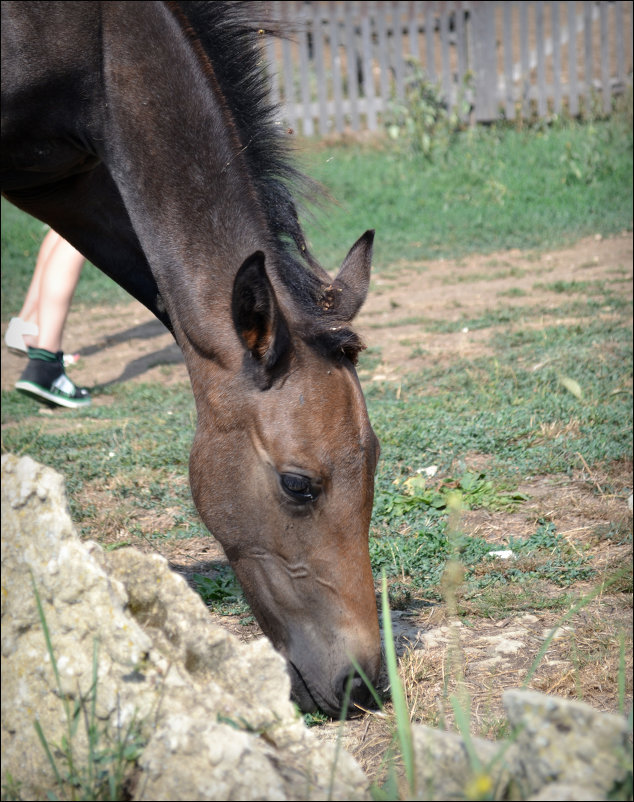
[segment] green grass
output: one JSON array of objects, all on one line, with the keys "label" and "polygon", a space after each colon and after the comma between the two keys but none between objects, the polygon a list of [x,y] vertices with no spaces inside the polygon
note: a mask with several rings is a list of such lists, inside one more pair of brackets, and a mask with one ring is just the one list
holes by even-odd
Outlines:
[{"label": "green grass", "polygon": [[[479,536],[450,533],[448,501],[452,492],[460,491],[465,510],[504,516],[520,512],[525,501],[518,484],[537,476],[567,477],[585,465],[592,469],[631,460],[632,403],[631,392],[632,358],[631,301],[614,281],[549,281],[542,277],[541,289],[552,293],[555,307],[546,309],[527,302],[448,322],[416,319],[429,333],[492,328],[486,356],[435,363],[404,375],[400,383],[366,382],[365,391],[370,417],[382,445],[370,535],[370,555],[376,578],[385,570],[392,605],[403,607],[422,597],[440,599],[445,562],[456,554],[466,567],[464,595],[473,613],[490,619],[525,610],[563,610],[572,603],[575,584],[597,580],[592,556],[574,551],[549,519],[534,521],[530,533],[509,543],[517,558],[503,567],[489,556],[490,546]],[[512,247],[552,247],[586,234],[608,234],[632,227],[631,135],[616,121],[531,132],[497,130],[464,134],[442,162],[428,163],[394,152],[346,147],[312,148],[310,172],[324,181],[343,204],[324,227],[309,225],[315,252],[332,267],[342,259],[354,237],[370,226],[377,227],[377,266],[396,274],[401,260],[463,255]],[[72,515],[84,537],[99,540],[111,549],[126,543],[158,543],[203,536],[207,533],[193,506],[187,482],[187,465],[195,424],[194,403],[188,383],[145,384],[129,382],[94,390],[95,405],[80,411],[59,410],[44,418],[37,402],[9,390],[2,397],[3,450],[28,455],[61,471],[66,479]],[[42,226],[3,203],[3,318],[20,308],[42,233]],[[230,569],[212,578],[199,576],[196,586],[207,603],[220,613],[246,615],[246,606]],[[76,303],[116,303],[126,297],[92,267],[82,277]],[[609,521],[600,536],[616,544],[631,542],[631,526]],[[371,375],[382,359],[379,345],[361,354],[361,375]],[[568,172],[571,153],[586,154],[585,174],[573,179]],[[489,263],[491,278],[510,268],[496,257]],[[467,463],[473,453],[485,461],[486,468],[468,470]],[[438,476],[424,478],[420,470],[436,464]],[[631,593],[631,573],[622,583]]]},{"label": "green grass", "polygon": [[[447,531],[449,493],[459,489],[466,509],[514,510],[526,499],[517,490],[518,481],[530,475],[565,474],[583,458],[590,466],[631,457],[631,395],[619,390],[631,371],[631,333],[626,325],[593,320],[593,306],[588,304],[585,323],[534,330],[523,328],[501,341],[497,337],[494,356],[425,369],[405,378],[398,395],[393,387],[371,383],[366,389],[370,415],[383,447],[378,473],[370,545],[371,562],[377,575],[384,570],[391,580],[392,600],[409,587],[438,598],[443,567],[452,550]],[[62,471],[66,475],[73,515],[85,536],[97,537],[102,517],[84,498],[88,488],[113,485],[112,504],[125,507],[127,527],[133,537],[172,539],[204,535],[205,531],[194,510],[185,478],[194,422],[193,398],[187,384],[164,386],[125,383],[102,392],[101,399],[108,403],[79,411],[56,410],[54,426],[39,417],[37,402],[9,391],[3,399],[3,449],[27,454]],[[464,536],[456,541],[471,591],[486,590],[490,600],[496,588],[524,586],[530,598],[530,582],[547,581],[563,589],[595,575],[590,560],[575,554],[547,521],[542,521],[528,539],[509,542],[519,559],[502,570],[488,556],[491,547],[481,538]],[[213,580],[202,578],[199,593],[219,612],[246,613],[246,608],[230,571]],[[177,510],[171,526],[159,531],[144,529],[134,522],[146,511],[164,507]],[[490,456],[486,472],[451,472],[471,451]],[[438,464],[443,481],[425,479],[417,470]],[[581,399],[567,390],[560,378],[572,377],[584,391]],[[516,599],[499,608],[523,606]],[[399,532],[405,522],[409,532]]]},{"label": "green grass", "polygon": [[[314,252],[330,270],[338,264],[352,243],[351,238],[369,228],[376,228],[375,269],[381,270],[400,260],[420,260],[462,256],[476,252],[484,253],[511,248],[532,249],[552,247],[592,234],[610,235],[632,227],[632,123],[619,118],[608,121],[519,132],[508,128],[477,129],[464,132],[444,157],[433,162],[392,151],[360,150],[356,147],[323,148],[306,158],[310,174],[322,182],[342,206],[336,215],[331,208],[307,227]],[[571,169],[572,164],[579,168],[579,178]]]},{"label": "green grass", "polygon": [[[516,131],[510,128],[472,129],[460,134],[445,156],[432,162],[394,150],[300,143],[301,162],[309,174],[321,182],[340,205],[335,211],[330,203],[306,217],[306,229],[314,254],[330,270],[337,268],[355,239],[369,228],[376,228],[374,271],[379,272],[403,260],[421,260],[489,252],[511,248],[534,249],[556,246],[592,234],[610,235],[632,227],[632,128],[626,112],[607,120],[584,124],[571,123],[538,130]],[[23,214],[2,199],[2,320],[18,313],[29,282],[45,228],[43,224]],[[92,266],[86,265],[76,293],[76,304],[125,302],[126,294]]]},{"label": "green grass", "polygon": [[[631,397],[625,386],[632,370],[631,327],[622,320],[596,320],[594,303],[579,304],[578,312],[586,311],[583,319],[573,325],[553,325],[533,329],[528,326],[531,316],[516,320],[518,326],[503,336],[491,335],[490,344],[496,355],[434,366],[404,378],[399,395],[391,385],[371,384],[366,391],[387,461],[405,463],[404,471],[437,463],[448,468],[455,456],[472,450],[493,455],[493,469],[512,476],[566,471],[578,452],[591,464],[600,460],[612,461],[625,457],[630,450]],[[573,419],[577,424],[574,430],[550,440],[540,433],[540,427],[563,425]],[[575,380],[583,391],[583,399],[576,398],[561,382],[562,376]],[[489,326],[499,323],[497,318],[488,315]],[[542,310],[534,309],[532,319],[540,317]]]},{"label": "green grass", "polygon": [[[447,499],[452,490],[460,490],[466,508],[511,512],[526,500],[516,487],[526,477],[550,474],[566,475],[574,466],[603,464],[631,458],[632,405],[627,383],[632,371],[631,329],[624,321],[628,304],[612,295],[609,286],[601,284],[592,297],[573,296],[579,323],[532,328],[526,324],[543,315],[543,310],[526,306],[513,320],[504,337],[492,335],[490,344],[494,355],[425,368],[404,377],[398,392],[393,384],[370,383],[365,389],[370,415],[382,445],[371,531],[370,552],[375,573],[385,570],[393,585],[392,598],[407,596],[407,587],[438,597],[443,565],[449,554]],[[3,449],[27,454],[62,471],[67,479],[72,513],[84,536],[98,537],[104,514],[86,496],[95,488],[110,488],[108,500],[115,510],[123,510],[122,524],[132,539],[165,540],[205,535],[205,530],[192,505],[186,480],[188,455],[195,424],[194,404],[188,383],[163,386],[126,383],[94,393],[102,403],[80,411],[55,410],[55,421],[40,417],[37,402],[13,392],[3,394]],[[552,543],[543,537],[545,523],[536,523],[533,541],[514,544],[521,558],[503,571],[488,558],[489,547],[483,539],[465,537],[459,548],[468,570],[467,582],[491,595],[498,586],[528,586],[531,581],[548,581],[561,589],[594,575],[590,562],[566,549],[554,531]],[[245,612],[233,579],[227,574],[198,589],[219,612]],[[145,513],[164,508],[173,510],[172,523],[158,528],[142,523]],[[476,452],[488,458],[486,471],[478,472],[459,467],[467,454]],[[417,471],[436,464],[443,480],[426,480]],[[480,320],[460,321],[484,328],[501,322],[490,314]],[[376,366],[377,352],[362,355],[361,370]],[[616,316],[610,320],[597,320],[596,309],[611,307]],[[571,382],[580,389],[579,395],[570,391]],[[550,319],[565,316],[562,307]]]}]

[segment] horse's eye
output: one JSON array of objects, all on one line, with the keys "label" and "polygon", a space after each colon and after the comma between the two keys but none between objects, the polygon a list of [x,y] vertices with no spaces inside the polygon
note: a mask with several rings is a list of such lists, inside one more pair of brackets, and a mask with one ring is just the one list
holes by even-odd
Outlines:
[{"label": "horse's eye", "polygon": [[301,503],[307,503],[315,500],[319,494],[320,488],[316,487],[309,477],[296,474],[281,474],[281,483],[284,490],[294,501]]}]

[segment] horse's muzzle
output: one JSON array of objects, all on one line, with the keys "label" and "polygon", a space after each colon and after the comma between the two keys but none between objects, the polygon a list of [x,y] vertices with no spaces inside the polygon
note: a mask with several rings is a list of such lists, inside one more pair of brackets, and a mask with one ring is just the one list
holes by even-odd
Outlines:
[{"label": "horse's muzzle", "polygon": [[[310,713],[318,710],[334,718],[339,718],[345,707],[346,717],[350,717],[361,714],[364,710],[376,708],[373,692],[352,665],[341,671],[335,678],[329,691],[321,691],[321,682],[312,680],[310,676],[301,673],[293,663],[288,663],[292,689],[291,696],[303,713]],[[372,681],[377,679],[374,674],[379,672],[369,672]]]},{"label": "horse's muzzle", "polygon": [[377,707],[371,690],[361,676],[360,676],[353,667],[341,673],[335,682],[335,689],[342,708],[347,705],[347,717],[357,715],[367,709]]}]

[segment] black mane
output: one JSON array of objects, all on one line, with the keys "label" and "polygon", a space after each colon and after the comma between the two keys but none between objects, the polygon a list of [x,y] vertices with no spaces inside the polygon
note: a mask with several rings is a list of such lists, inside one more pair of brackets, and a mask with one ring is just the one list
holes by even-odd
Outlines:
[{"label": "black mane", "polygon": [[213,68],[215,78],[230,110],[251,180],[261,204],[272,239],[271,245],[277,253],[277,271],[302,312],[301,336],[321,351],[333,356],[344,354],[354,361],[364,346],[359,337],[331,312],[321,308],[319,301],[323,293],[326,274],[310,254],[299,220],[293,193],[303,198],[321,199],[326,194],[321,187],[295,168],[292,163],[289,136],[281,124],[278,106],[271,102],[269,78],[262,54],[262,39],[264,34],[283,36],[288,34],[279,22],[265,16],[266,4],[259,2],[203,2],[197,0],[169,3],[186,18],[187,25],[203,49]]}]

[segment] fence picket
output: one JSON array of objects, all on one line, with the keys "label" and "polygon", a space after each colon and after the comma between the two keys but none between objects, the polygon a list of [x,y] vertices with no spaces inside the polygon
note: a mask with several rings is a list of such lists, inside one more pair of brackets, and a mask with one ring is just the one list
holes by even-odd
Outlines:
[{"label": "fence picket", "polygon": [[576,46],[577,36],[577,17],[575,3],[567,2],[568,10],[568,43],[569,65],[569,111],[571,115],[576,116],[579,112],[577,77],[577,50]]},{"label": "fence picket", "polygon": [[328,20],[332,71],[332,82],[334,102],[335,128],[340,133],[344,131],[343,97],[341,67],[341,60],[339,52],[339,43],[337,9],[334,4],[329,4],[329,16]]},{"label": "fence picket", "polygon": [[585,99],[585,110],[587,115],[592,105],[593,71],[592,34],[592,10],[589,4],[584,4],[584,11],[583,15],[584,21],[584,70],[585,85],[584,89]]},{"label": "fence picket", "polygon": [[521,71],[521,90],[522,112],[523,117],[529,116],[530,112],[530,73],[529,48],[528,5],[525,3],[520,3],[520,49]]},{"label": "fence picket", "polygon": [[363,88],[364,88],[367,123],[369,130],[373,131],[377,130],[377,117],[375,105],[375,91],[373,69],[371,37],[370,13],[371,9],[365,3],[361,3],[361,9],[362,19],[361,23],[362,33],[364,76]]},{"label": "fence picket", "polygon": [[406,11],[404,4],[395,0],[391,3],[392,17],[392,46],[390,49],[393,54],[394,73],[396,93],[397,98],[404,99],[404,87],[405,67],[403,54],[405,41],[403,35],[406,26],[406,22],[403,18],[401,12],[405,13]]},{"label": "fence picket", "polygon": [[409,1],[407,11],[408,17],[409,50],[411,57],[417,61],[420,59],[418,41],[418,13],[417,9],[418,3],[413,0]]},{"label": "fence picket", "polygon": [[553,49],[553,106],[555,114],[560,114],[562,107],[561,82],[561,38],[559,10],[560,3],[556,2],[551,2],[551,18]]},{"label": "fence picket", "polygon": [[503,31],[504,53],[504,86],[505,114],[507,119],[514,119],[515,115],[515,107],[513,95],[513,66],[512,35],[512,16],[513,6],[511,2],[502,3],[503,9]]},{"label": "fence picket", "polygon": [[378,53],[380,76],[380,97],[382,101],[382,107],[390,95],[390,67],[388,51],[386,11],[386,2],[380,0],[377,5],[376,19],[377,21],[378,46]]},{"label": "fence picket", "polygon": [[[273,98],[280,101],[284,123],[308,136],[347,129],[377,131],[393,97],[403,98],[411,56],[425,71],[427,81],[437,87],[450,108],[468,98],[473,121],[491,121],[503,116],[509,119],[567,111],[574,116],[591,111],[595,89],[604,114],[610,111],[614,94],[623,92],[632,81],[632,48],[628,35],[632,25],[632,3],[585,0],[581,2],[518,0],[511,2],[435,2],[431,0],[353,0],[342,3],[331,0],[284,2],[271,2],[273,14],[290,23],[294,30],[292,38],[267,44],[264,52],[276,75],[272,83]],[[470,113],[460,106],[460,113],[466,121]]]},{"label": "fence picket", "polygon": [[[283,87],[284,102],[286,111],[286,120],[287,124],[293,131],[298,127],[297,111],[298,107],[296,101],[293,68],[292,50],[290,40],[285,38],[281,42],[282,51]],[[287,17],[287,3],[277,3],[280,7],[281,17],[284,21]]]},{"label": "fence picket", "polygon": [[495,8],[493,3],[479,3],[471,8],[471,17],[473,36],[473,69],[475,84],[476,107],[475,116],[477,121],[489,121],[497,117],[497,74],[496,53]]},{"label": "fence picket", "polygon": [[435,29],[435,2],[425,2],[425,16],[424,20],[425,36],[427,76],[432,83],[436,83],[435,53],[434,55]]},{"label": "fence picket", "polygon": [[606,2],[601,2],[599,7],[600,21],[600,49],[601,71],[601,79],[603,103],[603,109],[604,113],[609,112],[611,105],[610,70],[609,69],[609,46],[608,23],[608,6]]},{"label": "fence picket", "polygon": [[443,2],[440,8],[440,28],[441,50],[442,76],[442,84],[443,96],[447,102],[451,102],[451,86],[452,82],[451,77],[449,46],[449,3]]},{"label": "fence picket", "polygon": [[301,102],[302,113],[301,114],[303,134],[310,137],[314,134],[314,129],[311,106],[309,67],[308,36],[308,20],[302,14],[301,10],[303,4],[298,0],[296,4],[297,5],[299,54],[300,70]]},{"label": "fence picket", "polygon": [[[466,88],[465,83],[467,72],[468,59],[465,20],[466,3],[460,2],[456,2],[455,6],[456,8],[456,43],[458,68],[456,100],[454,102],[461,103],[461,95]],[[468,116],[468,112],[461,113],[461,117],[466,120]]]},{"label": "fence picket", "polygon": [[624,47],[623,24],[623,4],[620,0],[616,0],[614,7],[614,19],[615,37],[616,51],[617,73],[617,81],[620,86],[625,86],[625,58]]},{"label": "fence picket", "polygon": [[319,3],[313,4],[312,27],[314,55],[318,103],[318,130],[321,135],[329,133],[329,124],[327,89],[327,79],[325,58],[324,35],[324,27],[322,23],[321,9]]},{"label": "fence picket", "polygon": [[537,107],[539,116],[544,117],[547,111],[547,99],[546,94],[545,71],[544,28],[544,1],[535,2],[536,51],[537,55],[538,106]]},{"label": "fence picket", "polygon": [[346,56],[347,88],[349,103],[349,112],[351,124],[353,130],[359,130],[360,126],[359,109],[358,62],[358,56],[352,15],[353,11],[353,4],[347,1],[344,5],[344,21]]}]

